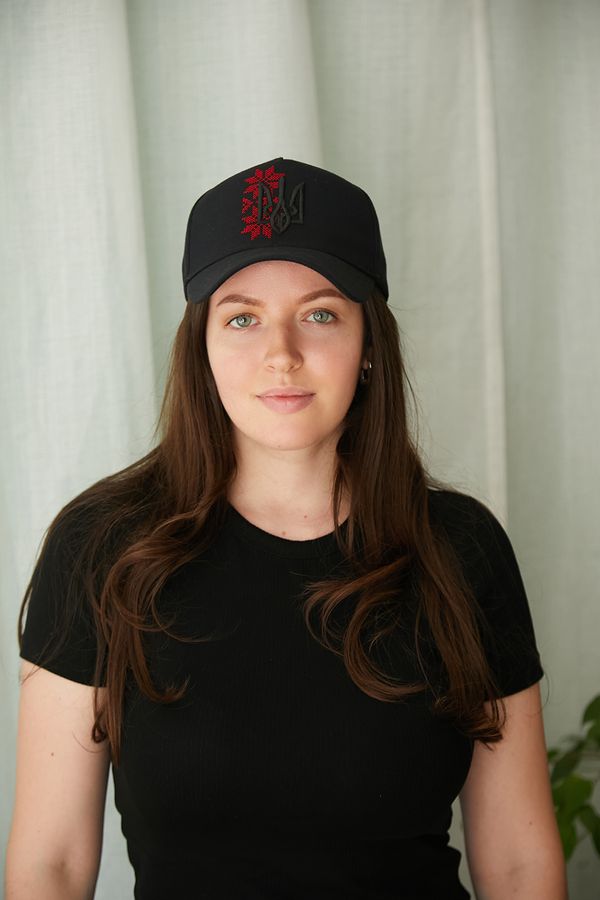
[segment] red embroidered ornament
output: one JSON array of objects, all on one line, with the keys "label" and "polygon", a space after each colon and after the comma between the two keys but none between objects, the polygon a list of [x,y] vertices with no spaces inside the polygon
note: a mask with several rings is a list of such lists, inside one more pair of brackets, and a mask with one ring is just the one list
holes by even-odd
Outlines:
[{"label": "red embroidered ornament", "polygon": [[[240,234],[249,233],[252,240],[261,235],[268,238],[272,238],[272,229],[270,221],[270,216],[279,198],[273,194],[279,190],[279,179],[285,174],[275,172],[275,166],[271,166],[263,172],[262,169],[257,168],[254,175],[245,179],[248,185],[244,190],[242,197],[242,221],[245,225]],[[262,207],[259,217],[259,203]]]}]

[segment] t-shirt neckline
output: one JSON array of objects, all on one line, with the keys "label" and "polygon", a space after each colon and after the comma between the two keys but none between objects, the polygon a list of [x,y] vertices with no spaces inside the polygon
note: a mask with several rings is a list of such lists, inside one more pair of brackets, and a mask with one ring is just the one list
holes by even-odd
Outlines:
[{"label": "t-shirt neckline", "polygon": [[[274,555],[289,558],[313,558],[340,553],[334,531],[314,539],[300,540],[293,540],[275,535],[260,528],[252,523],[244,517],[228,502],[228,522],[235,533],[245,542],[258,546]],[[342,535],[346,529],[346,520],[341,526]]]}]

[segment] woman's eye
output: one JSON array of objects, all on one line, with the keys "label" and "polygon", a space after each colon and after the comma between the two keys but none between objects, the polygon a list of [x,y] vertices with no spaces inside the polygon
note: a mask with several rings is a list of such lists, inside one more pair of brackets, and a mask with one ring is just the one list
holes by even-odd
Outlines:
[{"label": "woman's eye", "polygon": [[328,311],[324,310],[316,310],[308,316],[308,320],[309,319],[314,316],[314,321],[325,324],[336,318],[335,317],[334,314]]},{"label": "woman's eye", "polygon": [[227,322],[227,325],[231,325],[235,329],[244,329],[248,327],[253,317],[247,314],[240,314]]}]

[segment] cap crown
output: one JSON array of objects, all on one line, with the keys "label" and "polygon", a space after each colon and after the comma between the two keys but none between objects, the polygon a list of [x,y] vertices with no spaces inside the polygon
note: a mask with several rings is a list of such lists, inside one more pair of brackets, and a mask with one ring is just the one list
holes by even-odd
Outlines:
[{"label": "cap crown", "polygon": [[325,254],[351,266],[373,279],[387,298],[386,264],[377,216],[371,199],[364,190],[332,172],[298,161],[280,157],[231,176],[202,195],[193,206],[188,222],[182,269],[187,299],[196,285],[208,289],[211,273],[224,271],[214,264],[240,253],[238,269],[253,259],[285,258],[285,250],[293,248]]}]

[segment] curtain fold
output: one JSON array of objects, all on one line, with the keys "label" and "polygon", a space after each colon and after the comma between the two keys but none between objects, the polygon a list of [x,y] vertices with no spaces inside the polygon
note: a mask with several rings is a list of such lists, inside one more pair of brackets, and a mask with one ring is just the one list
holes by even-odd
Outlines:
[{"label": "curtain fold", "polygon": [[193,203],[206,189],[255,162],[286,155],[323,164],[320,136],[318,101],[308,14],[305,3],[294,0],[256,3],[231,1],[217,3],[176,0],[167,7],[159,0],[133,0],[127,8],[140,155],[140,166],[149,264],[150,298],[155,356],[160,361],[155,388],[160,396],[165,379],[164,361],[184,308],[181,272],[185,226]]},{"label": "curtain fold", "polygon": [[[2,736],[0,829],[7,838],[13,792],[18,675],[16,615],[44,530],[63,504],[88,485],[148,452],[166,375],[167,355],[184,308],[180,268],[187,215],[199,194],[233,172],[279,155],[326,166],[366,188],[378,211],[389,269],[390,301],[401,328],[409,373],[419,401],[419,444],[432,471],[490,504],[508,529],[524,575],[547,677],[542,686],[548,742],[577,727],[583,706],[600,688],[596,645],[600,621],[597,507],[597,469],[600,308],[597,297],[600,274],[600,171],[597,164],[600,132],[600,5],[594,0],[258,0],[129,0],[8,0],[0,5],[0,268],[2,272],[0,409],[4,435],[0,465],[1,594],[0,693],[9,724]],[[132,896],[132,877],[109,784],[103,856],[96,897]],[[599,866],[590,848],[580,847],[568,867],[573,898],[591,900]],[[460,812],[456,804],[451,842],[462,850]],[[463,858],[461,877],[470,884]]]}]

